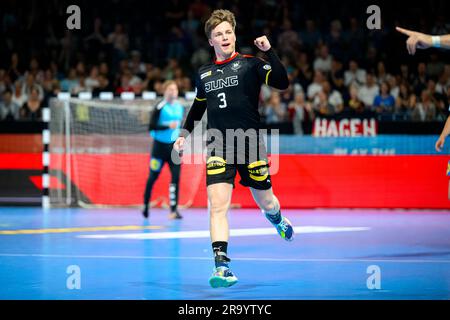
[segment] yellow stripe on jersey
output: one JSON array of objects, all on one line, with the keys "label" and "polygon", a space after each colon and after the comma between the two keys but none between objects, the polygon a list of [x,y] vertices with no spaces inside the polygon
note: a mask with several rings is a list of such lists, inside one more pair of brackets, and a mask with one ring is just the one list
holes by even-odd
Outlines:
[{"label": "yellow stripe on jersey", "polygon": [[205,98],[200,98],[196,97],[195,99],[198,101],[204,101],[207,99]]},{"label": "yellow stripe on jersey", "polygon": [[266,75],[266,77],[265,84],[268,85],[268,78],[269,74],[273,71],[271,70],[269,70]]}]

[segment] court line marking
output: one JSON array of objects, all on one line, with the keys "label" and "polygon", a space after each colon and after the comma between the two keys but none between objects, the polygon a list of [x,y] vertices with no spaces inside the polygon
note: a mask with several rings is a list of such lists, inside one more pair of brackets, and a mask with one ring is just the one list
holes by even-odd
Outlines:
[{"label": "court line marking", "polygon": [[[153,239],[151,240],[164,239],[181,239],[204,238],[210,238],[210,230],[200,230],[198,231],[161,232],[149,233],[136,233],[114,234],[104,234],[82,235],[78,235],[77,238],[94,239],[119,239],[142,240],[146,240]],[[317,233],[340,232],[353,232],[370,230],[370,227],[338,227],[316,226],[298,226],[293,228],[296,234]],[[276,229],[272,227],[273,228],[254,228],[232,229],[230,231],[230,236],[236,237],[245,236],[278,235]]]},{"label": "court line marking", "polygon": [[29,234],[36,234],[59,233],[85,232],[108,231],[119,231],[142,230],[154,230],[163,229],[163,226],[144,226],[130,225],[128,226],[108,226],[86,227],[57,228],[35,229],[0,230],[0,235],[6,235]]},{"label": "court line marking", "polygon": [[[450,264],[450,260],[416,260],[382,259],[355,259],[349,258],[347,259],[343,258],[339,259],[321,258],[292,258],[288,259],[284,258],[246,258],[234,257],[233,261],[273,262],[337,262],[350,263],[354,262],[381,263],[418,263],[446,264]],[[0,253],[0,257],[25,257],[48,258],[57,258],[80,259],[129,259],[138,260],[138,259],[147,260],[211,260],[211,257],[189,257],[157,256],[124,256],[116,255],[118,256],[110,255],[71,255],[49,254],[31,254],[9,253]]]}]

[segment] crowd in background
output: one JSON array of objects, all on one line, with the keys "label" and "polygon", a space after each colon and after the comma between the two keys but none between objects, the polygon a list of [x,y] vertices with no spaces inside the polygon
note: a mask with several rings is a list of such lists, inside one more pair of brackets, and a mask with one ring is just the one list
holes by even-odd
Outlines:
[{"label": "crowd in background", "polygon": [[[133,0],[90,4],[86,1],[79,1],[82,12],[82,30],[67,30],[65,23],[67,2],[54,0],[45,2],[31,1],[20,7],[13,1],[4,1],[0,6],[0,121],[39,120],[43,106],[60,91],[77,94],[88,90],[96,96],[103,91],[116,93],[154,91],[161,96],[162,84],[167,79],[176,80],[181,94],[195,90],[193,78],[200,65],[213,61],[213,53],[203,32],[204,23],[213,9],[226,8],[235,12],[237,23],[237,48],[238,52],[265,57],[252,46],[254,37],[266,34],[286,67],[291,84],[288,90],[279,92],[263,86],[261,92],[260,114],[266,123],[293,122],[295,131],[301,132],[301,123],[312,120],[316,117],[375,117],[381,121],[442,121],[447,117],[450,98],[450,61],[447,55],[438,50],[431,50],[426,54],[418,53],[414,58],[407,55],[403,37],[395,32],[394,26],[401,25],[432,34],[450,34],[450,22],[444,15],[449,6],[445,1],[431,1],[426,8],[403,8],[402,21],[384,13],[381,30],[369,30],[366,25],[365,1],[352,1],[319,3],[269,0],[241,1],[169,0],[165,6],[153,6],[149,3]],[[396,5],[391,3],[387,12],[395,17]]]}]

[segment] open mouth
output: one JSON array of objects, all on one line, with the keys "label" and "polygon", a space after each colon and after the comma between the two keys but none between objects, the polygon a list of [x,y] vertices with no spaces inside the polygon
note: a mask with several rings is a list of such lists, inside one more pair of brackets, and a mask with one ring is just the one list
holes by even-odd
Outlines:
[{"label": "open mouth", "polygon": [[225,49],[229,48],[231,45],[230,43],[225,43],[227,44],[222,44],[222,48]]}]

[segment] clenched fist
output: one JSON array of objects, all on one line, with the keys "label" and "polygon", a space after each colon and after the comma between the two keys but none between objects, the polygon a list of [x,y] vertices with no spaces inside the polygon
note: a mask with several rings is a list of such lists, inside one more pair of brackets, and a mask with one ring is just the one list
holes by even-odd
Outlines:
[{"label": "clenched fist", "polygon": [[260,37],[259,37],[254,40],[254,44],[256,45],[258,49],[265,52],[268,51],[271,47],[270,43],[266,36],[262,36]]}]

